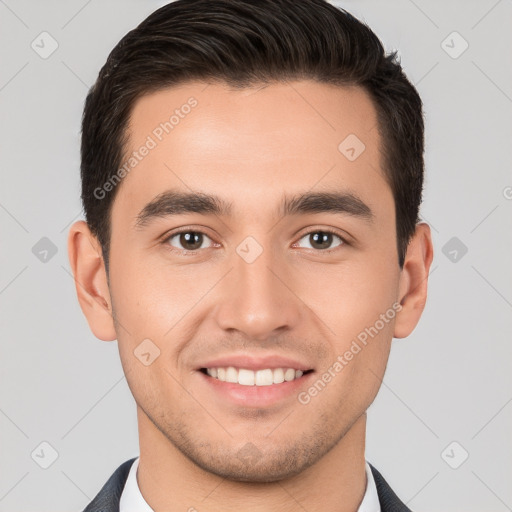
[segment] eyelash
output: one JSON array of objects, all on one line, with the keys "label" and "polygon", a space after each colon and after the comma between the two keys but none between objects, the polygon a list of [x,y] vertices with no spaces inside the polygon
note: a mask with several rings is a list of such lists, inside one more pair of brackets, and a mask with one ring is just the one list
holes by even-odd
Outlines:
[{"label": "eyelash", "polygon": [[[166,236],[161,242],[166,248],[173,252],[176,252],[180,254],[196,254],[203,249],[190,250],[182,249],[178,249],[172,246],[168,243],[172,238],[183,233],[188,233],[203,234],[215,243],[211,237],[203,231],[189,228],[182,228],[182,229],[174,232]],[[331,234],[339,238],[342,243],[334,248],[324,249],[306,249],[319,253],[330,253],[339,249],[344,246],[350,245],[348,241],[336,231],[328,228],[322,229],[315,229],[305,233],[300,236],[299,241],[303,238],[314,233],[326,233]]]}]

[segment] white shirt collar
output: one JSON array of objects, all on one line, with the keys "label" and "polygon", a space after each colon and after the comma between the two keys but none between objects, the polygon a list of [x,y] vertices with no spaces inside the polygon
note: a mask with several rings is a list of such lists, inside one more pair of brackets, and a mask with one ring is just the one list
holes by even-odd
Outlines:
[{"label": "white shirt collar", "polygon": [[[136,458],[130,469],[120,500],[120,512],[154,512],[145,500],[142,495],[139,488],[136,475],[139,461],[139,457]],[[376,486],[371,469],[367,461],[366,464],[366,469],[367,483],[365,493],[357,512],[381,512]]]},{"label": "white shirt collar", "polygon": [[142,496],[138,484],[136,474],[139,462],[139,457],[137,457],[130,469],[120,500],[120,512],[154,512]]},{"label": "white shirt collar", "polygon": [[367,461],[365,464],[366,469],[367,483],[365,493],[362,501],[357,511],[358,512],[381,512],[381,509],[376,486],[372,471],[371,470],[370,466]]}]

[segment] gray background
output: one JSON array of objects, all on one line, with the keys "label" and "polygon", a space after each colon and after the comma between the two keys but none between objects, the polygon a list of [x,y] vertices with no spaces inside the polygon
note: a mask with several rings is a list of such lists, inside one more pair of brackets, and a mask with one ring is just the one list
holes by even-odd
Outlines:
[{"label": "gray background", "polygon": [[[431,225],[435,248],[427,306],[419,325],[408,339],[395,340],[380,393],[368,413],[367,459],[380,470],[397,493],[415,511],[512,511],[512,465],[511,306],[512,160],[511,0],[452,1],[367,1],[338,2],[373,28],[389,49],[399,48],[406,73],[417,86],[426,106],[427,172],[422,218]],[[94,338],[78,305],[67,256],[66,242],[69,225],[81,216],[79,177],[79,128],[84,97],[113,45],[129,30],[165,1],[133,0],[17,0],[0,0],[0,130],[2,186],[0,190],[1,270],[0,282],[1,368],[0,405],[0,512],[82,510],[120,463],[139,454],[135,407],[119,361],[117,342],[105,343]],[[44,59],[39,54],[52,48],[52,37],[59,47]]]}]

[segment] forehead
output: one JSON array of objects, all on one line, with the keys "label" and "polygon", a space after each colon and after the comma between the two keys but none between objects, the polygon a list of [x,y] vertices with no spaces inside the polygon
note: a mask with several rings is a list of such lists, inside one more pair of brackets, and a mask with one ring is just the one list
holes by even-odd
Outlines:
[{"label": "forehead", "polygon": [[391,192],[381,170],[380,141],[375,108],[367,93],[359,87],[341,87],[309,81],[299,81],[234,89],[225,84],[188,83],[142,96],[134,105],[127,130],[128,138],[123,163],[127,171],[116,199],[125,213],[136,214],[149,201],[165,190],[177,189],[210,193],[247,207],[259,208],[282,196],[283,192],[302,193],[307,190],[330,191],[336,188],[358,190],[370,203],[383,194],[391,198]]}]

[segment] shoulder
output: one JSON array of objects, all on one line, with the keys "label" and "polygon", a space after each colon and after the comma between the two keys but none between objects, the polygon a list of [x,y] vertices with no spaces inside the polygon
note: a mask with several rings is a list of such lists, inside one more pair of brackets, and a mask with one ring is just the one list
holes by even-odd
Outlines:
[{"label": "shoulder", "polygon": [[119,501],[131,467],[137,457],[135,457],[124,462],[117,468],[92,501],[84,510],[83,512],[119,512]]},{"label": "shoulder", "polygon": [[370,464],[370,466],[375,482],[381,508],[381,512],[412,512],[398,497],[378,470]]}]

